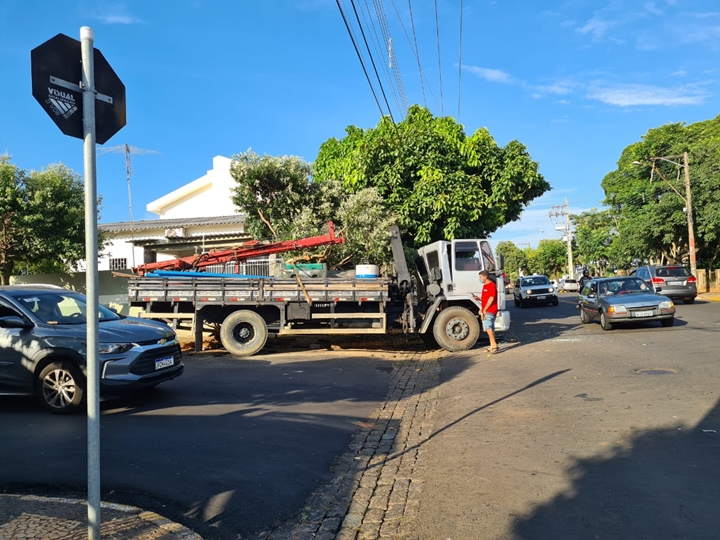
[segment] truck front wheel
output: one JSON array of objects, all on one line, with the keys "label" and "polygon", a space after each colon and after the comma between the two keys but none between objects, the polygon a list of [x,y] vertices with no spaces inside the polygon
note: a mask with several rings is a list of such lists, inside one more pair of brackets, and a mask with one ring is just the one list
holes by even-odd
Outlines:
[{"label": "truck front wheel", "polygon": [[220,333],[220,338],[224,348],[233,355],[238,356],[250,356],[255,354],[263,348],[267,340],[268,334],[267,326],[263,318],[255,312],[244,310],[232,312],[226,317],[221,326]]},{"label": "truck front wheel", "polygon": [[477,317],[469,310],[465,308],[457,306],[453,306],[445,309],[437,315],[433,327],[433,334],[438,344],[443,348],[451,352],[455,352],[468,350],[474,346],[479,338],[480,328]]}]

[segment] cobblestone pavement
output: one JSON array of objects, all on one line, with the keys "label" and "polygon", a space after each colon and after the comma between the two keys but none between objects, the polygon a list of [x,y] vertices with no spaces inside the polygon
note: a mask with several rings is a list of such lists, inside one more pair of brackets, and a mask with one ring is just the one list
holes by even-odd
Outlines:
[{"label": "cobblestone pavement", "polygon": [[436,388],[439,380],[440,366],[438,360],[444,352],[405,352],[395,365],[388,396],[384,404],[357,434],[346,453],[336,463],[333,480],[312,495],[303,510],[300,520],[260,534],[260,540],[363,540],[408,538],[413,519],[419,509],[419,494],[422,489],[422,478],[418,477],[416,469],[419,454],[423,452],[423,443],[430,436],[437,397]]},{"label": "cobblestone pavement", "polygon": [[[87,506],[84,500],[14,495],[0,495],[0,540],[84,540],[88,537],[87,524]],[[172,522],[152,512],[148,512],[134,507],[107,503],[102,503],[101,512],[101,537],[106,540],[202,540],[200,536],[180,525]]]}]

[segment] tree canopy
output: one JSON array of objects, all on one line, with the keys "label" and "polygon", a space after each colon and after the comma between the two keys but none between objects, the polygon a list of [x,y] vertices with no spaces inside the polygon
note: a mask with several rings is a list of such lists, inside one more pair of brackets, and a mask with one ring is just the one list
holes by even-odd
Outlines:
[{"label": "tree canopy", "polygon": [[688,222],[686,212],[683,161],[682,154],[688,151],[698,265],[712,268],[718,263],[720,224],[720,199],[717,195],[720,191],[720,116],[713,119],[692,124],[673,123],[649,130],[640,141],[627,146],[620,156],[617,169],[607,174],[602,182],[607,204],[616,220],[617,234],[612,247],[615,253],[626,261],[651,259],[660,262],[679,262],[688,257]]},{"label": "tree canopy", "polygon": [[364,130],[350,125],[343,140],[332,138],[322,144],[315,165],[314,180],[321,183],[330,180],[340,180],[352,192],[371,187],[376,189],[387,209],[398,216],[400,224],[417,246],[440,239],[485,237],[505,224],[518,219],[525,205],[551,188],[538,171],[538,164],[531,159],[524,145],[514,139],[503,147],[498,146],[486,128],[478,129],[471,137],[465,134],[461,125],[449,117],[436,118],[426,109],[416,105],[410,108],[405,119],[396,125],[385,116],[376,127]]},{"label": "tree canopy", "polygon": [[14,270],[21,267],[37,270],[67,270],[80,260],[85,259],[85,237],[84,188],[81,178],[62,164],[52,165],[41,171],[24,171],[12,162],[9,156],[4,155],[0,157],[0,284],[7,284]]}]

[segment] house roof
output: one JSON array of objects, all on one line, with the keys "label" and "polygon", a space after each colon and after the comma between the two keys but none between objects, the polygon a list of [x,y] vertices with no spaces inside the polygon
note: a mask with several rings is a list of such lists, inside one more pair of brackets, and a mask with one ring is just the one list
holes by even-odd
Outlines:
[{"label": "house roof", "polygon": [[154,230],[193,226],[224,225],[241,224],[245,222],[246,214],[240,213],[234,215],[224,216],[204,217],[144,220],[131,222],[121,222],[102,224],[97,225],[100,231],[115,233],[146,230]]}]

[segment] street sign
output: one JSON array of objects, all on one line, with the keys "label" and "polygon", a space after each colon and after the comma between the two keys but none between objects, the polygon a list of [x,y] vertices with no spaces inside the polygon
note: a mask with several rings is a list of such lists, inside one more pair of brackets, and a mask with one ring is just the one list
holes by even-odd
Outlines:
[{"label": "street sign", "polygon": [[[81,42],[63,34],[59,34],[31,51],[32,94],[64,134],[83,139],[83,114],[81,81],[82,77]],[[93,49],[93,55],[96,97],[95,109],[96,139],[97,144],[104,144],[126,124],[126,101],[125,86],[98,49]]]}]

